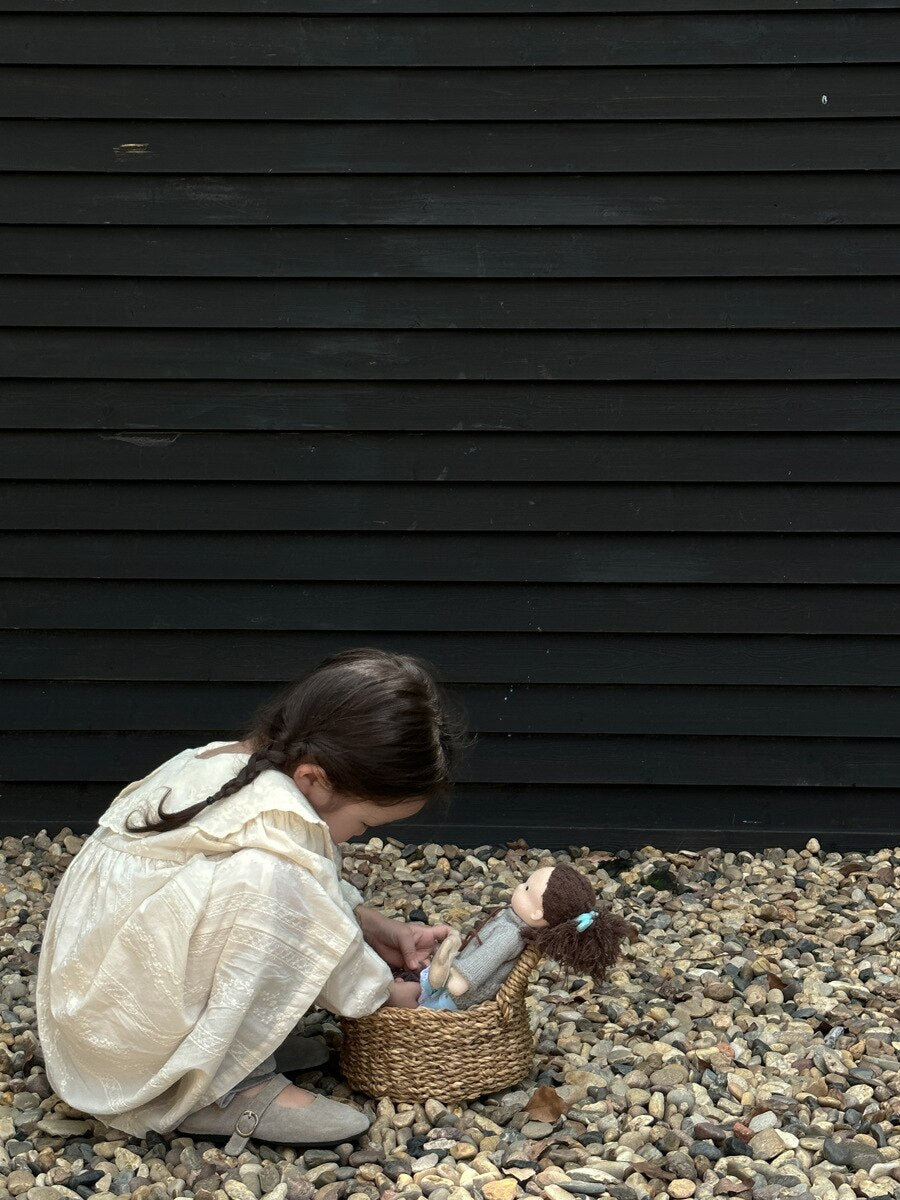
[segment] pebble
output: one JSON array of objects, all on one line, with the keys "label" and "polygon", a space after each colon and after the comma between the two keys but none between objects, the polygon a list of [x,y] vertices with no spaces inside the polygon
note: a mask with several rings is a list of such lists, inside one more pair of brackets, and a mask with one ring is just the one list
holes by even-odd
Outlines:
[{"label": "pebble", "polygon": [[257,1200],[257,1198],[252,1190],[245,1184],[239,1180],[229,1179],[224,1181],[223,1188],[230,1200]]},{"label": "pebble", "polygon": [[305,1151],[303,1155],[303,1159],[305,1166],[310,1167],[318,1166],[329,1163],[338,1163],[340,1159],[339,1155],[330,1149],[312,1148]]},{"label": "pebble", "polygon": [[[157,1200],[394,1200],[520,1200],[532,1194],[559,1200],[596,1196],[633,1200],[742,1196],[749,1200],[844,1200],[895,1193],[900,1179],[900,1047],[895,987],[900,903],[900,847],[845,855],[824,851],[818,843],[761,852],[570,847],[556,854],[589,875],[602,901],[631,921],[637,935],[598,989],[544,961],[529,991],[526,1009],[539,1040],[533,1074],[513,1087],[458,1106],[435,1098],[420,1104],[376,1103],[374,1129],[356,1144],[336,1147],[271,1147],[252,1141],[237,1159],[187,1136],[134,1138],[65,1106],[50,1090],[36,1033],[32,990],[43,921],[55,888],[83,839],[66,829],[2,840],[0,863],[0,1092],[0,1134],[7,1156],[0,1200],[89,1200],[97,1194]],[[345,872],[388,916],[469,926],[484,908],[507,901],[512,887],[551,856],[522,842],[466,848],[376,838],[342,848]],[[537,1087],[553,1088],[562,1101],[556,1121],[525,1109]],[[367,1101],[324,1073],[311,1085],[352,1104]],[[333,1041],[339,1032],[328,1013],[308,1014],[309,1031]]]},{"label": "pebble", "polygon": [[688,1073],[684,1067],[678,1066],[671,1066],[660,1069],[650,1076],[650,1083],[653,1088],[663,1091],[668,1091],[687,1081]]},{"label": "pebble", "polygon": [[823,1144],[824,1157],[830,1162],[839,1166],[848,1166],[854,1170],[868,1170],[875,1165],[884,1161],[878,1151],[873,1147],[852,1140],[839,1142],[828,1137]]},{"label": "pebble", "polygon": [[34,1186],[35,1182],[35,1178],[30,1170],[12,1170],[6,1179],[6,1187],[11,1195],[16,1196],[28,1190]]},{"label": "pebble", "polygon": [[514,1200],[518,1192],[518,1185],[515,1179],[490,1180],[482,1186],[482,1195],[485,1200]]},{"label": "pebble", "polygon": [[522,1128],[522,1133],[526,1137],[539,1139],[551,1135],[553,1131],[553,1125],[545,1122],[529,1121]]},{"label": "pebble", "polygon": [[843,1099],[845,1108],[854,1108],[862,1110],[873,1098],[874,1094],[874,1089],[866,1084],[859,1084],[849,1088],[844,1092]]},{"label": "pebble", "polygon": [[768,1129],[777,1127],[779,1120],[776,1114],[770,1111],[766,1111],[751,1118],[747,1126],[752,1133],[756,1134]]},{"label": "pebble", "polygon": [[703,1157],[713,1163],[721,1157],[721,1151],[713,1143],[706,1141],[698,1141],[691,1144],[689,1151],[690,1155],[694,1158]]},{"label": "pebble", "polygon": [[774,1159],[788,1148],[784,1137],[777,1129],[767,1128],[752,1137],[749,1143],[751,1153],[754,1158],[768,1161]]},{"label": "pebble", "polygon": [[91,1131],[91,1126],[88,1122],[81,1120],[74,1120],[50,1116],[39,1120],[37,1124],[38,1129],[53,1136],[62,1137],[68,1137],[78,1134],[85,1134]]}]

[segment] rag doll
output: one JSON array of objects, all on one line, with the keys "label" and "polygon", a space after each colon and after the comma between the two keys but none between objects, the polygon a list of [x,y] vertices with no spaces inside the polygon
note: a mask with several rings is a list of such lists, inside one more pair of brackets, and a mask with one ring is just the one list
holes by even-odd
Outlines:
[{"label": "rag doll", "polygon": [[465,1009],[495,997],[526,944],[533,944],[543,954],[573,971],[590,974],[598,983],[618,956],[621,940],[633,933],[633,927],[597,904],[597,897],[588,878],[565,862],[536,870],[512,892],[511,902],[474,931],[463,943],[455,930],[446,937],[420,975],[421,991],[419,1006],[441,1009]]}]

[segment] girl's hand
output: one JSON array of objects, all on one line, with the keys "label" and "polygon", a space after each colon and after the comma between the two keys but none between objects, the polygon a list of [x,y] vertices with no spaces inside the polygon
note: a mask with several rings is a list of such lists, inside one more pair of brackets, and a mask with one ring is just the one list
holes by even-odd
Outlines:
[{"label": "girl's hand", "polygon": [[408,982],[396,978],[391,985],[389,996],[384,1005],[388,1006],[410,1008],[416,1008],[421,992],[421,988],[419,982]]},{"label": "girl's hand", "polygon": [[451,927],[445,924],[430,926],[417,922],[408,923],[388,918],[378,911],[359,905],[354,911],[362,929],[365,940],[383,960],[393,967],[419,970],[428,964],[436,946],[451,932]]}]

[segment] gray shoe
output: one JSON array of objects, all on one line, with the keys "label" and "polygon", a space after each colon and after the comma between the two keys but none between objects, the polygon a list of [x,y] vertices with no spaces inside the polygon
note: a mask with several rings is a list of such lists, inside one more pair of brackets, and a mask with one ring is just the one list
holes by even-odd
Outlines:
[{"label": "gray shoe", "polygon": [[214,1103],[198,1110],[184,1118],[178,1128],[181,1133],[219,1137],[230,1136],[223,1152],[234,1157],[242,1152],[250,1138],[272,1145],[311,1144],[318,1146],[353,1140],[369,1128],[370,1119],[358,1110],[317,1095],[311,1105],[301,1108],[289,1108],[276,1105],[277,1098],[290,1082],[284,1075],[278,1074],[268,1081],[255,1095],[248,1097],[240,1091],[224,1109]]}]

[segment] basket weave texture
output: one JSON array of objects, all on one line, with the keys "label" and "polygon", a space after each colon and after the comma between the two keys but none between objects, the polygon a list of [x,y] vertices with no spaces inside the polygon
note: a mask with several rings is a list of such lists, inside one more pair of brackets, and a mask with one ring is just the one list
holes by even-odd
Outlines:
[{"label": "basket weave texture", "polygon": [[353,1088],[373,1096],[404,1102],[421,1101],[431,1098],[447,1102],[466,1100],[519,1083],[531,1070],[534,1054],[534,1040],[524,1003],[529,974],[542,957],[534,947],[525,947],[496,997],[465,1010],[452,1011],[415,1008],[385,1007],[366,1017],[342,1020],[343,1038],[340,1061],[343,1075]]}]

